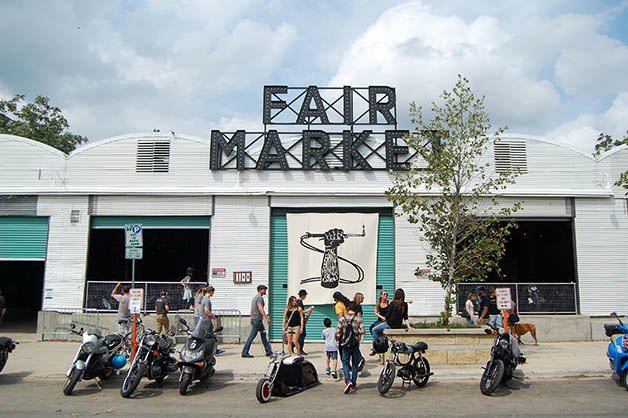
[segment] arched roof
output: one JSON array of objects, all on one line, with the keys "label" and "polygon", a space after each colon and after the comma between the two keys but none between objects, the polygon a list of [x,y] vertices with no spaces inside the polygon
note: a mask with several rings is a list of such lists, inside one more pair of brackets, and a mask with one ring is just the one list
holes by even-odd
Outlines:
[{"label": "arched roof", "polygon": [[37,141],[24,137],[14,135],[6,134],[0,134],[0,141],[13,141],[38,148],[42,151],[50,153],[55,155],[63,159],[66,159],[66,154],[59,150],[55,148],[41,142]]}]

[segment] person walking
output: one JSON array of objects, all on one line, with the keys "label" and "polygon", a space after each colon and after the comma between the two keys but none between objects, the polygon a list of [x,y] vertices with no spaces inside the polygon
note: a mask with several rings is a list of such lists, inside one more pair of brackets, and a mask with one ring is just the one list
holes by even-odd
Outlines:
[{"label": "person walking", "polygon": [[194,296],[193,306],[189,309],[193,309],[194,313],[194,329],[197,326],[201,316],[201,303],[203,298],[205,294],[206,286],[199,287]]},{"label": "person walking", "polygon": [[315,306],[311,306],[306,310],[303,303],[307,296],[307,292],[305,289],[301,289],[298,293],[297,304],[301,309],[303,311],[304,317],[302,325],[302,331],[300,335],[298,340],[300,347],[300,351],[299,355],[307,355],[303,348],[304,346],[306,334],[306,325]]},{"label": "person walking", "polygon": [[503,318],[501,312],[497,306],[496,290],[492,286],[489,290],[489,303],[488,310],[489,320],[489,324],[496,328],[500,328],[504,326],[503,322]]},{"label": "person walking", "polygon": [[190,307],[193,296],[192,290],[189,283],[191,283],[194,270],[191,266],[186,269],[186,275],[180,282],[183,287],[183,294],[182,298],[183,302],[183,307],[185,308]]},{"label": "person walking", "polygon": [[479,286],[476,291],[477,293],[477,297],[479,300],[478,314],[478,318],[476,321],[476,325],[481,325],[485,324],[486,319],[488,315],[489,305],[489,301],[485,294],[485,290],[483,286]]},{"label": "person walking", "polygon": [[[354,305],[355,309],[355,313],[362,321],[363,317],[363,312],[361,304],[362,304],[364,300],[364,296],[361,292],[356,292],[352,301]],[[361,353],[358,346],[358,353],[360,358],[358,364],[358,372],[362,371],[365,364],[365,359]]]},{"label": "person walking", "polygon": [[5,315],[7,310],[6,307],[6,300],[2,295],[0,290],[0,326],[2,325],[3,319]]},{"label": "person walking", "polygon": [[299,341],[299,336],[303,330],[303,310],[298,305],[296,296],[290,296],[283,314],[282,327],[283,332],[287,335],[288,353],[292,354],[292,349],[294,344],[297,353],[301,352]]},{"label": "person walking", "polygon": [[111,297],[119,302],[119,306],[117,315],[118,329],[117,333],[124,337],[128,334],[130,330],[131,316],[129,308],[130,297],[129,292],[131,287],[126,285],[121,287],[122,294],[117,294],[118,289],[121,286],[122,282],[118,282],[112,291]]},{"label": "person walking", "polygon": [[338,350],[338,345],[336,337],[336,329],[332,328],[332,322],[330,318],[325,318],[323,323],[324,325],[324,329],[322,332],[323,339],[325,340],[326,364],[326,374],[331,375],[334,380],[338,378],[337,368]]},{"label": "person walking", "polygon": [[334,309],[339,319],[347,314],[348,312],[347,308],[351,301],[340,292],[338,291],[333,293],[332,297],[335,303]]},{"label": "person walking", "polygon": [[465,310],[467,314],[466,318],[465,318],[467,322],[467,325],[472,326],[474,325],[477,319],[475,315],[474,308],[474,303],[475,295],[473,292],[469,292],[467,296],[467,299],[465,303]]},{"label": "person walking", "polygon": [[194,330],[193,334],[199,338],[205,338],[208,332],[213,331],[213,326],[212,319],[216,319],[217,317],[212,311],[211,296],[213,296],[215,289],[211,286],[206,286],[203,291],[203,296],[200,303],[199,312],[199,320],[197,325]]},{"label": "person walking", "polygon": [[168,292],[164,290],[161,292],[161,296],[155,301],[156,319],[157,325],[157,332],[161,334],[163,329],[163,334],[167,334],[169,331],[169,319],[167,315],[170,309],[168,301]]},{"label": "person walking", "polygon": [[[386,314],[386,321],[377,326],[373,330],[373,341],[375,341],[381,337],[385,329],[398,329],[405,325],[408,331],[410,327],[408,320],[408,304],[405,300],[405,291],[399,287],[394,294],[393,300]],[[377,354],[375,350],[372,348],[370,355],[373,356]]]},{"label": "person walking", "polygon": [[343,366],[343,371],[345,382],[344,394],[357,391],[358,364],[360,360],[361,356],[359,352],[359,345],[361,338],[365,333],[362,320],[355,314],[356,306],[354,303],[350,303],[347,309],[348,313],[339,320],[338,326],[336,332],[336,336],[342,348],[341,355]]},{"label": "person walking", "polygon": [[259,332],[265,350],[266,356],[270,356],[272,353],[272,349],[270,344],[267,339],[266,333],[263,322],[265,318],[270,327],[271,320],[264,310],[264,301],[263,296],[266,295],[267,288],[268,287],[262,284],[257,287],[258,294],[253,298],[251,306],[251,331],[249,336],[246,341],[241,354],[242,358],[253,358],[249,351],[250,350],[250,346],[256,335]]},{"label": "person walking", "polygon": [[388,293],[385,289],[380,292],[380,296],[375,306],[375,313],[377,320],[370,325],[369,330],[372,336],[373,334],[373,328],[380,324],[386,320],[385,316],[390,304],[388,300]]}]

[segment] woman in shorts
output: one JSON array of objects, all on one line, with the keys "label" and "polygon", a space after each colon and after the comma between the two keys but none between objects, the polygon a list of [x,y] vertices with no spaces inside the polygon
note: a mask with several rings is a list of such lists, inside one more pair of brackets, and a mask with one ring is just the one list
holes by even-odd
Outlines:
[{"label": "woman in shorts", "polygon": [[282,326],[283,331],[287,335],[288,353],[292,353],[293,344],[296,350],[296,353],[301,353],[301,348],[298,339],[303,330],[302,326],[303,322],[303,311],[297,304],[297,300],[295,296],[290,296],[286,307],[284,311]]}]

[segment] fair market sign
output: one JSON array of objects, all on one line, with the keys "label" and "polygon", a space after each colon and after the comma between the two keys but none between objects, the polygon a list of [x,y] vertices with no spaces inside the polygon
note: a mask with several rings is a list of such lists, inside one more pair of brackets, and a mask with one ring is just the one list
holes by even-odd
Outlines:
[{"label": "fair market sign", "polygon": [[[264,87],[263,100],[263,132],[247,132],[241,129],[234,132],[211,131],[210,152],[210,170],[314,170],[321,171],[338,170],[349,171],[358,170],[369,171],[376,170],[404,171],[417,152],[411,153],[403,139],[410,131],[397,129],[396,94],[394,87],[382,86],[356,87],[347,86],[341,87],[292,87],[275,85]],[[301,131],[294,129],[301,126]]]}]

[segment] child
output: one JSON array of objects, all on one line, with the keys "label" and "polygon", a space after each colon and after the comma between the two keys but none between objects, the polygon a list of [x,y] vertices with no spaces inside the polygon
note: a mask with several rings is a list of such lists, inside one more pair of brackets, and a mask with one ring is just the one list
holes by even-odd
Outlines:
[{"label": "child", "polygon": [[[322,332],[322,335],[325,341],[326,359],[326,374],[329,375],[331,374],[334,379],[338,379],[337,366],[337,357],[338,359],[337,349],[338,349],[336,337],[336,329],[331,327],[332,323],[330,318],[324,318],[324,324],[325,328]],[[330,372],[330,360],[334,361],[333,362],[333,368]]]}]

